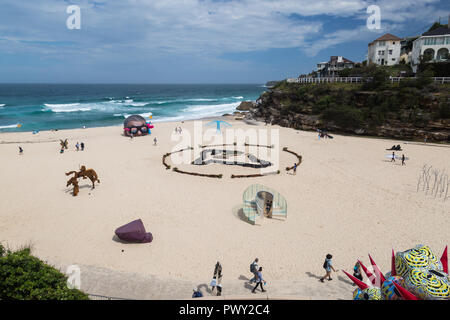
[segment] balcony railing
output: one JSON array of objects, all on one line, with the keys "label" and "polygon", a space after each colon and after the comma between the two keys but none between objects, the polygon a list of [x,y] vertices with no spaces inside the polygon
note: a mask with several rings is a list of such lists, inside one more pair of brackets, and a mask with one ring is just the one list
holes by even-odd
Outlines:
[{"label": "balcony railing", "polygon": [[[303,77],[305,78],[288,79],[288,83],[300,83],[302,84],[315,83],[360,83],[372,81],[371,77],[324,77],[315,78],[309,77]],[[450,77],[432,77],[434,83],[441,84],[450,83]],[[389,80],[392,83],[398,83],[405,79],[416,79],[413,77],[390,77]]]}]

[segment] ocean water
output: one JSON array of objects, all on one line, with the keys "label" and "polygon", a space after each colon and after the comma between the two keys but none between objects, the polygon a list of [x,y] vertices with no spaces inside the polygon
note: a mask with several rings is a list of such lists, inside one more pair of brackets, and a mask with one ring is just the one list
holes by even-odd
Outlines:
[{"label": "ocean water", "polygon": [[242,101],[255,100],[267,89],[262,85],[255,84],[231,85],[154,85],[110,84],[106,85],[92,84],[0,84],[0,132],[47,130],[54,129],[71,129],[75,128],[120,125],[128,115],[139,114],[148,119],[152,115],[151,122],[172,121],[178,121],[218,116],[227,113],[232,113]]}]

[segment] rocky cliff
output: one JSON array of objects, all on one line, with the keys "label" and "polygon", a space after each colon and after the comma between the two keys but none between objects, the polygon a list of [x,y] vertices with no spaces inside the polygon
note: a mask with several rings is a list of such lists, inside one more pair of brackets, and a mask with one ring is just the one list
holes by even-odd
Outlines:
[{"label": "rocky cliff", "polygon": [[446,85],[440,86],[430,85],[420,88],[414,84],[394,85],[388,86],[374,90],[365,90],[364,85],[344,84],[330,84],[310,85],[282,83],[261,95],[255,104],[246,103],[237,109],[248,111],[247,118],[253,119],[296,129],[307,130],[323,129],[330,132],[385,137],[406,140],[425,140],[439,142],[450,142],[450,86]]}]

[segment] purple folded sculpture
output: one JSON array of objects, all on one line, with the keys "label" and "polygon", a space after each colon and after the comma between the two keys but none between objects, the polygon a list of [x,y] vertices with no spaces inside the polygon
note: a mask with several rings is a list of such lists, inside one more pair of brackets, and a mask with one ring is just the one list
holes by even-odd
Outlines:
[{"label": "purple folded sculpture", "polygon": [[145,228],[141,219],[133,221],[120,227],[115,230],[115,234],[122,240],[127,242],[140,243],[150,243],[153,239],[152,234],[146,232]]}]

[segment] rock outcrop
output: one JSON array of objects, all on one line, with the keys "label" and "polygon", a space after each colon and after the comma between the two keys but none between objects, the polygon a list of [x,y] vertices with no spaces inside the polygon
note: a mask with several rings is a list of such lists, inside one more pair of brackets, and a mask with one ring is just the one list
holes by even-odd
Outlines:
[{"label": "rock outcrop", "polygon": [[340,87],[335,87],[328,85],[321,88],[317,85],[309,88],[300,84],[290,84],[286,87],[277,87],[262,94],[255,104],[246,103],[242,108],[249,110],[247,118],[287,127],[303,130],[310,130],[323,129],[331,132],[360,135],[384,137],[406,140],[423,140],[439,142],[450,142],[450,116],[448,116],[450,97],[449,89],[445,88],[433,93],[424,90],[400,88],[380,91],[344,90]]}]

